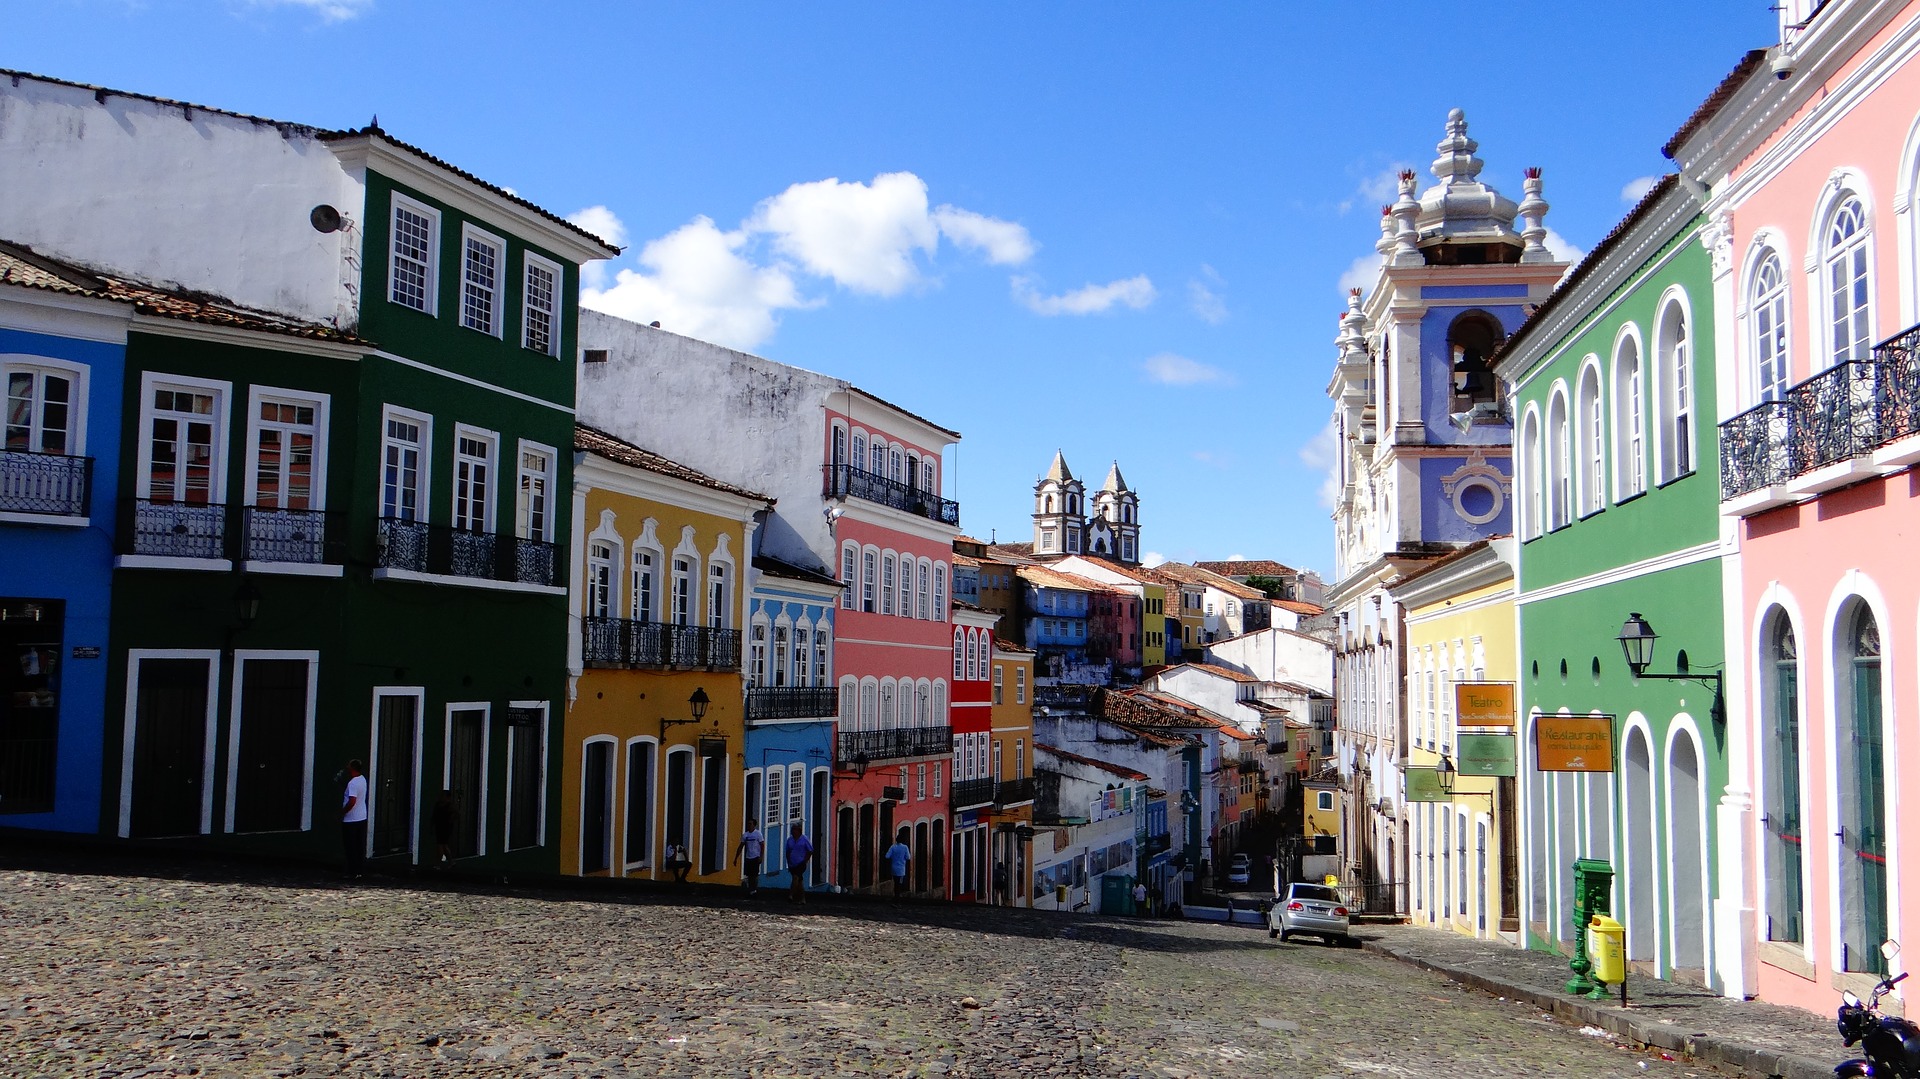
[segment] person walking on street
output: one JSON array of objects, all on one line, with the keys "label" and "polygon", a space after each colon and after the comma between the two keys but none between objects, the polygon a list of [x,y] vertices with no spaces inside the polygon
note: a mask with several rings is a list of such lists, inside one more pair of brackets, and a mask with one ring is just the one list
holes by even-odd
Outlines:
[{"label": "person walking on street", "polygon": [[1132,891],[1134,906],[1134,913],[1140,917],[1147,917],[1149,913],[1148,892],[1144,882],[1137,881]]},{"label": "person walking on street", "polygon": [[750,898],[755,896],[758,889],[766,838],[760,829],[758,819],[748,819],[747,828],[736,847],[735,856],[736,865],[744,863],[744,894]]},{"label": "person walking on street", "polygon": [[814,853],[814,846],[804,833],[802,824],[797,822],[791,825],[790,833],[785,842],[785,861],[790,877],[789,900],[805,903],[804,875]]},{"label": "person walking on street", "polygon": [[363,772],[363,762],[353,758],[346,766],[347,777],[342,806],[342,837],[346,875],[350,880],[363,877],[368,827],[367,798],[368,784]]},{"label": "person walking on street", "polygon": [[441,793],[433,809],[432,822],[437,849],[436,868],[443,869],[449,868],[453,859],[453,845],[456,837],[459,813],[453,790],[447,789]]},{"label": "person walking on street", "polygon": [[886,851],[884,856],[888,861],[894,884],[894,898],[896,903],[900,902],[906,892],[908,868],[911,858],[911,850],[906,841],[908,830],[902,827],[896,838],[896,842]]}]

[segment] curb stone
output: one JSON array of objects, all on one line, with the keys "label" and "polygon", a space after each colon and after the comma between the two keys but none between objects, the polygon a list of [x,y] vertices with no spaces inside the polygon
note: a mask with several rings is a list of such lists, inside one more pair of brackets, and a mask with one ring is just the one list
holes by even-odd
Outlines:
[{"label": "curb stone", "polygon": [[1681,1027],[1632,1014],[1623,1009],[1505,981],[1404,951],[1379,940],[1361,940],[1363,949],[1444,976],[1482,992],[1522,1002],[1564,1020],[1607,1030],[1645,1048],[1666,1050],[1699,1062],[1729,1068],[1754,1079],[1832,1079],[1835,1062],[1772,1051],[1711,1034],[1696,1034]]}]

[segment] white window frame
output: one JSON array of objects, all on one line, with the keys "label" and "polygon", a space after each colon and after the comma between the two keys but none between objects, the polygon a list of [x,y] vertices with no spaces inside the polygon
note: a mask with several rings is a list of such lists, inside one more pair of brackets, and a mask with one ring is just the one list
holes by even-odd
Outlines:
[{"label": "white window frame", "polygon": [[[624,873],[651,868],[655,863],[654,853],[658,845],[658,834],[663,824],[661,793],[662,768],[663,764],[659,740],[653,736],[637,736],[626,739],[622,746],[622,756],[618,764],[620,807],[617,829],[620,839],[620,863]],[[650,764],[647,777],[647,834],[644,840],[645,848],[636,859],[627,845],[628,835],[627,823],[632,815],[633,788],[634,784],[632,762],[634,747],[643,744],[649,748]]]},{"label": "white window frame", "polygon": [[212,831],[214,787],[214,759],[218,750],[217,721],[219,706],[218,684],[222,659],[219,649],[129,649],[127,653],[127,671],[124,708],[118,835],[123,838],[130,837],[137,724],[137,714],[140,664],[149,659],[201,659],[207,662],[206,712],[203,736],[203,764],[199,834],[208,834]]},{"label": "white window frame", "polygon": [[751,621],[748,633],[748,665],[746,673],[748,687],[764,687],[770,685],[769,676],[768,653],[771,639],[770,622],[763,611],[755,614]]},{"label": "white window frame", "polygon": [[624,855],[618,844],[624,830],[624,818],[617,808],[621,803],[618,797],[621,773],[624,763],[620,758],[621,742],[616,736],[604,734],[585,736],[579,743],[580,783],[577,795],[581,825],[576,839],[575,864],[580,875],[586,875],[584,852],[586,840],[586,799],[589,776],[587,768],[588,750],[594,744],[608,745],[611,766],[606,777],[608,788],[606,792],[607,818],[604,840],[606,844],[609,877],[620,876],[614,869],[621,865]]},{"label": "white window frame", "polygon": [[1568,396],[1564,384],[1556,381],[1549,397],[1546,428],[1547,480],[1547,530],[1552,531],[1569,525],[1573,519],[1572,488],[1572,438]]},{"label": "white window frame", "polygon": [[823,687],[831,685],[831,660],[832,638],[830,627],[824,620],[824,611],[820,616],[822,620],[815,623],[813,648],[814,676],[811,685]]},{"label": "white window frame", "polygon": [[[1762,244],[1757,248],[1747,288],[1747,312],[1748,332],[1744,335],[1751,356],[1752,404],[1784,400],[1787,388],[1792,384],[1791,372],[1792,330],[1791,307],[1785,258],[1772,244]],[[1762,327],[1762,312],[1772,326]],[[1764,280],[1770,269],[1772,278],[1771,284]]]},{"label": "white window frame", "polygon": [[[453,443],[453,473],[450,485],[450,524],[457,529],[462,528],[463,512],[460,504],[462,480],[461,470],[471,462],[478,461],[484,465],[486,471],[480,528],[474,530],[491,534],[495,532],[498,508],[497,487],[499,464],[500,436],[495,432],[456,422]],[[475,458],[462,450],[462,440],[474,440],[488,447],[485,459]]]},{"label": "white window frame", "polygon": [[313,460],[309,509],[322,512],[326,507],[326,483],[330,398],[328,394],[258,385],[249,388],[244,469],[243,505],[253,507],[258,505],[258,471],[261,431],[269,426],[284,430],[291,429],[279,423],[269,425],[260,418],[261,406],[271,403],[314,408]]},{"label": "white window frame", "polygon": [[[628,561],[628,613],[632,620],[644,622],[661,623],[666,621],[662,608],[661,575],[665,566],[665,555],[653,535],[653,521],[649,518],[640,537],[634,541]],[[642,556],[649,559],[646,582],[640,579]]]},{"label": "white window frame", "polygon": [[843,589],[839,604],[843,609],[854,610],[858,602],[857,594],[860,559],[860,551],[858,545],[848,541],[841,547],[841,572]]},{"label": "white window frame", "polygon": [[1648,479],[1646,425],[1647,353],[1636,326],[1630,323],[1622,327],[1613,344],[1611,367],[1612,390],[1614,499],[1618,503],[1646,492]]},{"label": "white window frame", "polygon": [[[618,543],[597,535],[589,536],[585,586],[583,590],[583,614],[587,617],[611,617],[617,608],[618,587],[614,579],[614,567],[620,560]],[[604,549],[606,553],[604,558],[597,553]]]},{"label": "white window frame", "polygon": [[152,425],[157,416],[153,403],[154,392],[164,389],[211,394],[214,399],[213,411],[206,417],[214,428],[209,481],[209,505],[221,505],[226,503],[228,446],[230,442],[232,383],[225,381],[155,372],[143,372],[141,376],[141,399],[139,417],[135,496],[142,499],[150,498],[152,487]]},{"label": "white window frame", "polygon": [[549,744],[550,704],[546,701],[508,701],[509,709],[538,711],[540,717],[535,729],[535,743],[537,749],[535,789],[541,793],[535,799],[535,839],[533,843],[516,847],[510,846],[514,813],[514,783],[515,771],[514,742],[511,737],[507,738],[506,787],[503,821],[503,851],[535,849],[546,846],[546,830],[548,799],[545,795],[549,768]]},{"label": "white window frame", "polygon": [[87,434],[86,427],[91,366],[44,356],[16,353],[0,353],[0,394],[5,394],[10,374],[28,373],[36,376],[35,412],[29,423],[31,448],[28,452],[38,453],[45,403],[43,393],[44,377],[51,374],[69,381],[68,419],[65,456],[86,456]]},{"label": "white window frame", "polygon": [[[426,689],[420,686],[375,686],[372,693],[372,704],[369,716],[369,746],[366,758],[368,783],[368,817],[370,826],[366,850],[371,855],[374,839],[372,828],[385,809],[380,805],[378,787],[373,778],[380,774],[381,762],[379,750],[380,738],[379,719],[383,699],[391,697],[411,698],[414,702],[414,733],[411,755],[412,770],[410,780],[414,791],[421,792],[426,731],[429,722],[426,711]],[[419,864],[420,827],[418,798],[401,807],[408,819],[409,855],[413,864]]]},{"label": "white window frame", "polygon": [[[387,300],[392,304],[437,318],[439,292],[438,277],[442,228],[441,211],[396,191],[391,196],[389,220],[387,283]],[[417,307],[400,299],[396,294],[397,277],[394,270],[401,257],[399,250],[399,215],[402,210],[428,219],[428,232],[425,262],[421,270],[423,278],[424,306]]]},{"label": "white window frame", "polygon": [[386,501],[388,453],[391,448],[415,445],[396,441],[387,434],[389,423],[396,420],[415,426],[419,430],[418,455],[413,518],[395,518],[424,524],[430,517],[431,470],[433,419],[431,415],[392,405],[385,405],[382,411],[381,424],[381,449],[377,466],[379,473],[375,494],[378,519],[386,519]]},{"label": "white window frame", "polygon": [[736,594],[734,564],[729,548],[729,535],[722,533],[713,552],[706,557],[704,570],[701,574],[702,602],[706,609],[706,621],[702,624],[715,629],[732,629],[738,624],[735,615]]},{"label": "white window frame", "polygon": [[[1861,191],[1841,181],[1842,185],[1818,218],[1820,259],[1818,267],[1817,309],[1822,313],[1821,323],[1827,334],[1817,354],[1823,357],[1822,370],[1850,360],[1869,360],[1876,335],[1874,321],[1875,280],[1873,238],[1873,215],[1867,199]],[[1854,262],[1856,254],[1859,267],[1857,278],[1849,272],[1849,292],[1858,286],[1867,297],[1863,307],[1849,307],[1846,319],[1850,332],[1848,349],[1842,350],[1834,339],[1842,328],[1835,320],[1832,307],[1839,264],[1843,260]],[[1851,237],[1838,246],[1831,243],[1831,234],[1838,216],[1849,204],[1858,205],[1859,225]],[[1860,348],[1856,354],[1851,348],[1856,339]]]},{"label": "white window frame", "polygon": [[[672,624],[696,627],[701,625],[700,614],[704,583],[703,560],[698,550],[692,526],[683,526],[681,542],[668,555],[667,570],[666,621]],[[682,598],[683,583],[686,606],[684,613],[675,608]],[[683,574],[679,567],[683,559],[687,568]]]},{"label": "white window frame", "polygon": [[1606,467],[1604,446],[1606,439],[1604,391],[1596,357],[1588,356],[1578,374],[1576,414],[1574,418],[1578,448],[1574,456],[1579,466],[1579,481],[1577,489],[1578,516],[1583,517],[1600,512],[1606,506],[1606,488],[1604,480]]},{"label": "white window frame", "polygon": [[[523,349],[554,358],[561,356],[563,325],[562,321],[565,280],[564,269],[557,263],[527,250],[523,255],[523,278],[521,322],[521,341]],[[549,320],[548,347],[540,350],[531,340],[532,315],[540,309],[532,302],[535,293],[533,276],[536,269],[552,274],[554,283],[551,292],[551,308],[545,311]]]},{"label": "white window frame", "polygon": [[307,664],[307,685],[303,739],[306,764],[301,770],[302,777],[301,820],[299,831],[306,832],[312,829],[313,777],[316,768],[315,751],[315,733],[319,650],[280,650],[236,649],[233,653],[230,673],[231,709],[227,746],[224,832],[234,834],[237,799],[238,757],[244,717],[242,708],[244,683],[242,675],[247,660],[305,660]]},{"label": "white window frame", "polygon": [[[507,260],[507,244],[503,238],[469,222],[463,222],[460,250],[460,301],[459,323],[462,328],[479,331],[496,338],[502,337],[505,293],[505,271]],[[476,246],[490,249],[493,254],[491,280],[483,284],[470,280],[469,251]],[[468,290],[475,287],[484,287],[489,308],[484,326],[472,325]]]},{"label": "white window frame", "polygon": [[882,609],[879,613],[893,616],[896,612],[896,600],[898,592],[898,556],[890,550],[883,552],[881,559],[881,580],[880,589]]},{"label": "white window frame", "polygon": [[[555,494],[557,450],[553,447],[524,439],[517,441],[516,456],[515,510],[515,537],[542,542],[553,542],[555,531]],[[530,490],[530,478],[542,481],[542,498],[545,504],[543,524],[537,529],[529,528]],[[531,454],[541,457],[545,465],[538,472],[527,468],[527,459]]]}]

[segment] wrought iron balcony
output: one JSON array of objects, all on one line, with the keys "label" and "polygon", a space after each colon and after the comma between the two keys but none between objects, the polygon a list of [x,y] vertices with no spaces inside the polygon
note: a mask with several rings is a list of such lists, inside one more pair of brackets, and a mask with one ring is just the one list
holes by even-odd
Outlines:
[{"label": "wrought iron balcony", "polygon": [[166,502],[144,499],[130,499],[123,502],[123,518],[118,540],[122,554],[205,559],[227,558],[227,507],[219,504]]},{"label": "wrought iron balcony", "polygon": [[1915,325],[1874,347],[1874,358],[1882,370],[1877,412],[1880,436],[1883,442],[1890,442],[1920,433],[1920,325]]},{"label": "wrought iron balcony", "polygon": [[925,727],[859,731],[839,731],[836,737],[836,764],[843,766],[855,766],[905,758],[928,756],[946,756],[952,752],[951,727],[947,725]]},{"label": "wrought iron balcony", "polygon": [[828,467],[827,495],[831,497],[855,497],[956,527],[960,524],[958,503],[917,487],[848,465],[837,465]]},{"label": "wrought iron balcony", "polygon": [[85,517],[88,513],[93,458],[16,451],[0,451],[0,512],[73,517]]},{"label": "wrought iron balcony", "polygon": [[342,561],[341,514],[325,511],[252,507],[243,507],[241,511],[242,523],[239,533],[242,559],[252,561],[310,564],[338,563]]},{"label": "wrought iron balcony", "polygon": [[993,800],[996,805],[1004,806],[1033,801],[1035,797],[1035,780],[1030,776],[1001,780],[997,783],[994,793]]},{"label": "wrought iron balcony", "polygon": [[951,784],[951,804],[954,809],[969,808],[990,805],[994,800],[996,781],[991,778],[982,778],[957,781]]},{"label": "wrought iron balcony", "polygon": [[833,717],[838,711],[838,692],[832,686],[801,686],[767,687],[748,687],[746,694],[746,719],[751,720],[811,719]]},{"label": "wrought iron balcony", "polygon": [[582,619],[583,662],[590,667],[684,668],[725,670],[738,668],[740,631],[589,615]]},{"label": "wrought iron balcony", "polygon": [[1796,476],[1867,453],[1879,445],[1876,399],[1879,365],[1864,361],[1847,361],[1834,366],[1792,387],[1787,394],[1793,415],[1789,430],[1790,466]]},{"label": "wrought iron balcony", "polygon": [[554,543],[395,518],[382,518],[377,525],[377,564],[383,568],[451,576],[550,586],[556,581]]}]

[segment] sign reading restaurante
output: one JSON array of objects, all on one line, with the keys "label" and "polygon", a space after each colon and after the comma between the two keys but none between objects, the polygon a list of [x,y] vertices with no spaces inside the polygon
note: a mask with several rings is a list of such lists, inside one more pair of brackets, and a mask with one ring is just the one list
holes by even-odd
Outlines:
[{"label": "sign reading restaurante", "polygon": [[1560,772],[1613,772],[1613,715],[1590,715],[1586,716],[1540,716],[1535,722],[1537,770]]}]

